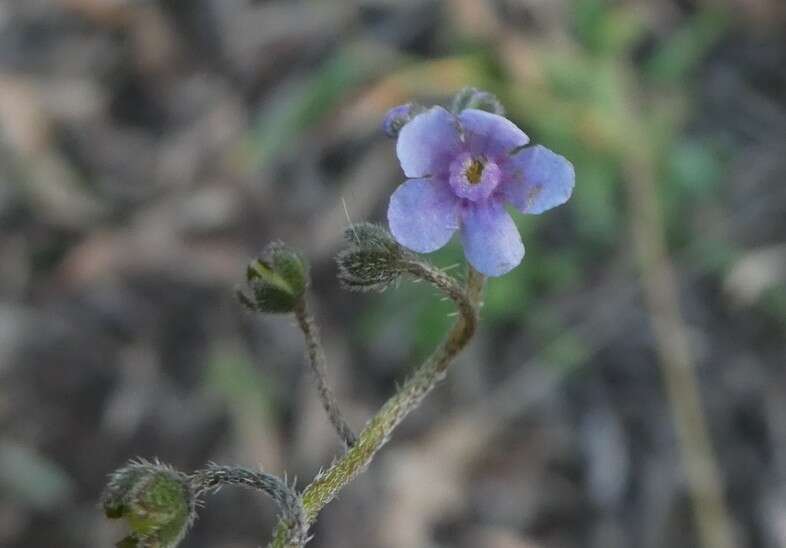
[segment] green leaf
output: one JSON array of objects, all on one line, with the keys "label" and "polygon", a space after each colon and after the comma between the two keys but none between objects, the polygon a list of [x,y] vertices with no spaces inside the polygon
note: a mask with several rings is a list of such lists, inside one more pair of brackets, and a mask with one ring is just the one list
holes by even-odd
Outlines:
[{"label": "green leaf", "polygon": [[31,448],[8,441],[3,441],[0,445],[0,488],[12,495],[13,499],[20,504],[24,504],[39,510],[47,510],[55,508],[69,498],[75,487],[72,480],[60,466]]},{"label": "green leaf", "polygon": [[685,81],[703,59],[711,47],[715,45],[729,25],[730,19],[726,12],[717,8],[705,9],[699,12],[687,23],[671,35],[668,39],[664,40],[646,64],[646,71],[655,82],[666,84],[674,84]]}]

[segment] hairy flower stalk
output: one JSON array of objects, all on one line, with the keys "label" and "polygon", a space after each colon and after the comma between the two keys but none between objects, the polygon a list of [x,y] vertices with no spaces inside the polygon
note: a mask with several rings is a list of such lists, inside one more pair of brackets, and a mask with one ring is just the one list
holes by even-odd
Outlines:
[{"label": "hairy flower stalk", "polygon": [[342,414],[336,399],[327,381],[326,356],[321,341],[318,328],[310,311],[307,299],[304,295],[294,308],[294,312],[299,327],[304,334],[307,356],[315,378],[320,399],[330,421],[333,425],[347,449],[351,447],[356,443],[356,436]]},{"label": "hairy flower stalk", "polygon": [[264,249],[260,258],[255,259],[247,266],[246,281],[249,289],[248,293],[238,289],[236,293],[241,304],[251,311],[266,313],[293,313],[305,337],[307,357],[315,377],[319,395],[326,413],[346,447],[352,446],[355,440],[355,436],[341,412],[327,380],[326,356],[320,339],[318,327],[309,310],[307,292],[310,282],[307,263],[300,253],[281,242],[273,242]]},{"label": "hairy flower stalk", "polygon": [[[445,376],[446,371],[452,361],[471,339],[477,327],[478,311],[486,278],[469,266],[466,284],[463,288],[452,278],[427,263],[411,264],[411,273],[431,283],[456,303],[460,316],[440,345],[368,423],[357,439],[357,443],[324,472],[318,475],[303,493],[303,503],[309,525],[313,522],[324,506],[334,499],[341,490],[366,468],[376,454],[386,443],[395,429],[404,419],[436,386]],[[277,527],[272,548],[286,548],[287,529],[285,524],[280,523]]]},{"label": "hairy flower stalk", "polygon": [[217,491],[222,485],[233,485],[261,491],[269,495],[278,505],[280,512],[279,525],[284,532],[283,542],[282,546],[288,548],[300,548],[308,542],[308,523],[302,501],[293,487],[289,486],[286,481],[273,475],[240,467],[211,464],[204,469],[197,472],[191,477],[193,488],[197,497],[211,491]]}]

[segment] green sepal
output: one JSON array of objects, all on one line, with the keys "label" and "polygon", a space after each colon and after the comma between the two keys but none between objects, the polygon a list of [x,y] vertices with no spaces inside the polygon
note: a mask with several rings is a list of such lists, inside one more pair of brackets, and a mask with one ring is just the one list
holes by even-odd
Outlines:
[{"label": "green sepal", "polygon": [[124,519],[130,530],[130,535],[115,545],[124,548],[174,548],[181,541],[195,518],[196,497],[188,477],[166,465],[140,461],[130,463],[112,474],[102,496],[102,506],[107,517],[111,519]]},{"label": "green sepal", "polygon": [[451,111],[455,114],[460,114],[463,110],[470,109],[475,109],[484,111],[503,116],[505,115],[505,110],[502,104],[495,95],[485,91],[482,91],[472,87],[466,87],[455,94],[452,104]]},{"label": "green sepal", "polygon": [[345,237],[351,245],[337,254],[338,278],[344,288],[355,291],[383,291],[398,280],[405,271],[407,260],[412,258],[411,253],[399,245],[385,228],[372,223],[360,223],[352,225],[345,230]]},{"label": "green sepal", "polygon": [[274,242],[267,246],[260,257],[251,261],[246,270],[246,282],[251,294],[244,293],[240,288],[236,290],[237,296],[241,304],[250,310],[259,312],[272,313],[291,313],[302,299],[308,284],[308,266],[300,253],[280,242]]}]

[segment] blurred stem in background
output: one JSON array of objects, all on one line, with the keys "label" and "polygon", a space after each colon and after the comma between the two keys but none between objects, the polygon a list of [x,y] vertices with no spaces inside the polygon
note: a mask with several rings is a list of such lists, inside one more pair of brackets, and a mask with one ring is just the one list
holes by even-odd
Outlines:
[{"label": "blurred stem in background", "polygon": [[[723,484],[702,407],[699,384],[686,326],[680,311],[677,278],[669,257],[666,220],[680,221],[676,211],[664,218],[663,202],[673,194],[670,209],[686,208],[672,187],[656,184],[668,170],[669,154],[676,149],[682,134],[692,72],[727,26],[728,18],[718,6],[702,9],[660,44],[643,63],[633,64],[636,48],[648,28],[642,14],[632,7],[590,0],[575,2],[576,50],[532,45],[530,64],[519,74],[524,95],[510,89],[520,114],[551,139],[570,142],[580,156],[584,150],[585,165],[577,164],[578,174],[607,174],[583,181],[580,175],[576,190],[588,199],[576,201],[580,225],[597,227],[586,234],[592,239],[613,241],[615,229],[620,220],[613,218],[614,193],[609,191],[608,181],[618,180],[626,189],[629,220],[645,304],[652,321],[658,358],[683,460],[688,493],[696,522],[697,544],[704,548],[732,548],[736,546],[734,524],[725,502]],[[604,224],[596,218],[599,212],[612,221]]]},{"label": "blurred stem in background", "polygon": [[700,543],[703,548],[733,548],[737,546],[733,522],[726,504],[722,479],[710,438],[702,405],[698,379],[687,328],[680,311],[678,282],[668,254],[665,238],[665,227],[660,215],[658,195],[655,184],[655,164],[646,150],[640,149],[630,151],[624,163],[634,244],[645,302],[651,319],[661,371],[675,424]]},{"label": "blurred stem in background", "polygon": [[[619,139],[621,170],[625,184],[633,242],[645,304],[651,319],[659,363],[666,393],[672,412],[689,494],[696,524],[697,543],[704,548],[733,548],[738,545],[734,522],[726,503],[722,476],[712,443],[701,399],[700,385],[688,330],[680,309],[679,282],[670,257],[666,238],[667,228],[657,180],[662,172],[659,166],[668,150],[658,139],[647,138],[653,122],[639,107],[651,91],[639,82],[650,83],[653,88],[667,88],[671,94],[686,95],[677,88],[690,78],[691,70],[701,61],[709,47],[714,44],[726,26],[727,17],[718,4],[702,8],[690,23],[677,31],[652,57],[646,68],[651,79],[634,78],[636,69],[633,65],[624,66],[625,74],[631,77],[622,79],[624,101],[619,107],[627,139]],[[682,121],[678,115],[667,134],[679,134]]]}]

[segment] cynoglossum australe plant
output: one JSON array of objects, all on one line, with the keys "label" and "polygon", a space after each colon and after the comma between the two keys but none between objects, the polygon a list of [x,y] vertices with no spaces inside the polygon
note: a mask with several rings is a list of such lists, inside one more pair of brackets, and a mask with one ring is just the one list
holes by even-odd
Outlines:
[{"label": "cynoglossum australe plant", "polygon": [[[367,467],[398,426],[445,377],[449,365],[475,334],[486,277],[502,276],[521,263],[525,251],[517,229],[504,207],[507,202],[523,213],[539,214],[568,200],[574,185],[574,169],[568,160],[539,145],[529,146],[529,137],[505,117],[500,102],[489,93],[468,88],[457,93],[450,110],[437,106],[428,109],[412,103],[392,108],[382,124],[386,135],[397,140],[396,151],[406,179],[392,195],[388,209],[389,230],[374,223],[353,224],[344,231],[348,246],[336,256],[340,285],[351,291],[385,291],[401,279],[425,280],[456,304],[459,316],[440,344],[356,435],[349,426],[327,381],[325,352],[308,303],[309,271],[302,254],[280,242],[271,244],[247,266],[246,289],[236,291],[240,303],[254,313],[294,314],[306,342],[306,352],[323,406],[346,450],[300,492],[276,476],[232,466],[211,465],[188,476],[160,463],[133,462],[113,473],[102,500],[107,517],[125,519],[132,533],[117,546],[148,548],[175,547],[194,520],[199,500],[225,484],[250,488],[266,493],[279,505],[280,517],[269,547],[288,548],[304,546],[310,538],[308,532],[324,506]],[[420,256],[443,247],[459,231],[467,260],[466,276],[459,281]]]}]

